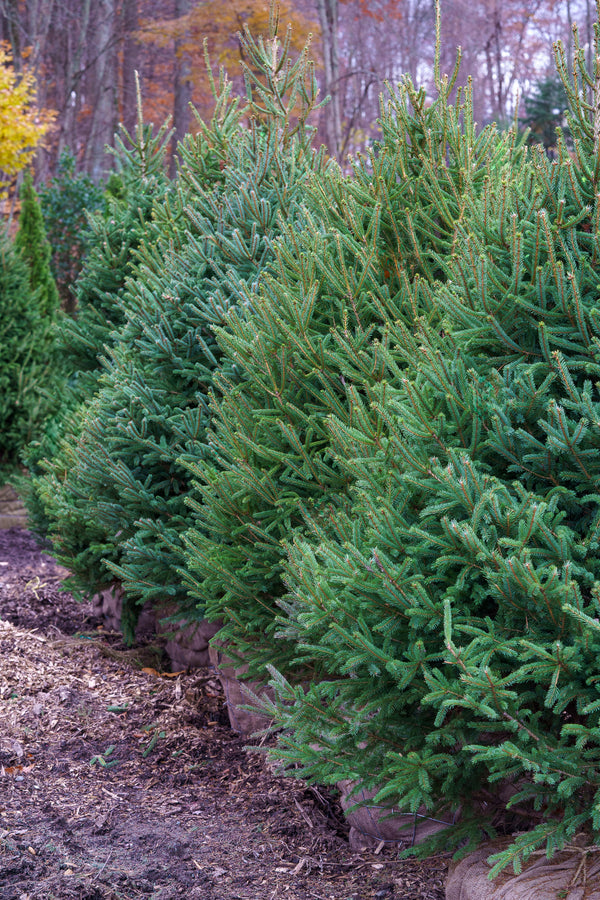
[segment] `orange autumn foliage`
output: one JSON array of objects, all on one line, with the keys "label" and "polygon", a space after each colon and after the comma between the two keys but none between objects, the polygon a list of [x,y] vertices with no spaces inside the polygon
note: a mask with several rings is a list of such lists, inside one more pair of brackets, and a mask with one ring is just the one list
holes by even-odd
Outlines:
[{"label": "orange autumn foliage", "polygon": [[405,15],[404,5],[396,0],[359,0],[359,8],[361,16],[373,19],[379,22],[387,22],[391,25],[397,24]]},{"label": "orange autumn foliage", "polygon": [[[157,20],[144,20],[137,37],[142,43],[152,45],[158,49],[169,49],[175,46],[178,57],[185,57],[189,64],[189,75],[192,86],[192,101],[201,115],[211,111],[213,103],[212,93],[204,57],[204,43],[206,39],[210,63],[225,67],[229,78],[241,90],[243,86],[242,66],[245,61],[238,35],[247,27],[255,37],[268,34],[269,28],[270,3],[266,0],[228,0],[227,4],[219,0],[210,0],[193,6],[190,12],[177,18]],[[291,46],[300,51],[306,43],[309,35],[320,31],[317,23],[308,19],[298,12],[288,0],[280,3],[280,21],[282,34],[288,24],[292,24]],[[148,97],[146,91],[146,103],[154,113],[155,108],[159,119],[163,109],[168,110],[173,97]]]}]

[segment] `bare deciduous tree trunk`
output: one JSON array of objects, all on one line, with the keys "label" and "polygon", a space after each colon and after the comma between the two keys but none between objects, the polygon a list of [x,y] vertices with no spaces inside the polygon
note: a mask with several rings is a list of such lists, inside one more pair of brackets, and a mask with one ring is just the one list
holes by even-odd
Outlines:
[{"label": "bare deciduous tree trunk", "polygon": [[67,50],[63,64],[65,68],[62,126],[59,141],[59,153],[68,148],[75,152],[77,151],[77,139],[76,134],[78,113],[81,106],[81,97],[84,53],[88,39],[91,0],[83,0],[76,33],[74,28],[70,29],[66,46],[62,48]]},{"label": "bare deciduous tree trunk", "polygon": [[316,5],[321,27],[324,70],[324,93],[332,98],[325,110],[325,133],[327,146],[331,155],[337,157],[341,148],[341,116],[339,92],[338,22],[338,0],[316,0]]},{"label": "bare deciduous tree trunk", "polygon": [[22,63],[22,27],[19,15],[19,0],[2,0],[0,6],[3,22],[3,30],[10,45],[14,64],[16,71],[20,71]]},{"label": "bare deciduous tree trunk", "polygon": [[[189,105],[192,93],[191,72],[191,62],[188,56],[182,51],[182,40],[176,39],[175,45],[174,88],[173,121],[174,131],[172,145],[174,151],[178,143],[185,135],[189,129],[190,119],[190,112]],[[175,0],[175,14],[177,18],[189,13],[191,6],[191,0]],[[175,168],[175,157],[174,152],[171,158],[171,170],[173,175]]]},{"label": "bare deciduous tree trunk", "polygon": [[[130,132],[134,128],[136,111],[134,70],[141,72],[143,95],[161,99],[157,108],[172,110],[177,141],[190,127],[189,101],[194,60],[183,54],[189,35],[160,47],[159,53],[134,39],[144,20],[172,20],[189,14],[199,0],[0,0],[0,38],[9,42],[18,71],[24,60],[38,72],[39,103],[57,110],[57,127],[49,150],[42,151],[37,162],[38,176],[48,177],[60,152],[69,147],[85,169],[97,178],[109,167],[103,145],[111,141],[119,117]],[[385,81],[393,86],[408,71],[417,84],[430,82],[433,56],[433,0],[292,0],[293,6],[308,17],[319,21],[322,32],[322,64],[317,71],[324,93],[332,98],[321,114],[318,137],[340,161],[346,152],[366,149],[376,132],[380,93],[386,94]],[[552,41],[561,36],[567,48],[569,21],[577,22],[590,65],[594,63],[592,23],[596,17],[596,0],[442,0],[442,65],[445,72],[453,70],[456,46],[461,45],[463,61],[457,84],[464,84],[468,75],[473,75],[475,118],[481,124],[513,114],[517,90],[528,92],[534,83],[551,71],[550,50]]]},{"label": "bare deciduous tree trunk", "polygon": [[100,181],[111,167],[105,148],[107,143],[112,143],[117,123],[117,61],[115,33],[116,0],[96,0],[95,44],[97,49],[93,67],[92,87],[89,105],[91,120],[90,130],[85,153],[86,169],[94,180]]},{"label": "bare deciduous tree trunk", "polygon": [[124,38],[122,60],[122,83],[121,120],[128,133],[133,134],[137,118],[137,104],[135,74],[140,69],[140,46],[135,36],[139,23],[138,0],[123,0],[121,17],[123,25]]}]

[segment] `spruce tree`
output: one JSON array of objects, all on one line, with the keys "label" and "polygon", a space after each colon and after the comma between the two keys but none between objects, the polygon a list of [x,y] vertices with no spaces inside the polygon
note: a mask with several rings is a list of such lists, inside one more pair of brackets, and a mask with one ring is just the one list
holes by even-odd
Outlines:
[{"label": "spruce tree", "polygon": [[[117,143],[115,158],[120,190],[107,197],[105,209],[90,216],[90,250],[76,285],[77,308],[75,317],[65,317],[59,329],[58,346],[67,375],[62,407],[48,424],[43,438],[27,450],[26,463],[32,475],[26,501],[32,528],[52,541],[57,554],[69,565],[73,559],[81,559],[82,568],[88,567],[95,584],[107,578],[101,561],[115,540],[89,513],[85,494],[78,490],[76,479],[68,477],[74,467],[73,455],[77,452],[93,398],[98,391],[105,357],[115,339],[116,331],[125,319],[123,300],[127,280],[134,272],[136,251],[152,231],[153,201],[162,202],[169,184],[164,167],[165,149],[169,136],[165,127],[153,135],[151,126],[144,124],[140,115],[135,136],[125,134]],[[74,578],[69,584],[75,591],[82,587]]]},{"label": "spruce tree", "polygon": [[559,77],[553,76],[536,83],[533,93],[523,98],[525,114],[520,120],[521,126],[529,129],[528,141],[532,143],[539,142],[543,144],[545,150],[553,152],[556,145],[557,135],[557,128],[562,127],[563,138],[570,137],[567,129],[565,134],[564,123],[565,112],[568,106],[567,95],[562,82]]},{"label": "spruce tree", "polygon": [[265,677],[264,663],[273,662],[288,673],[294,671],[295,646],[276,635],[287,541],[305,530],[307,515],[317,521],[346,506],[353,479],[333,453],[327,417],[334,414],[351,427],[358,427],[380,381],[402,378],[407,361],[395,343],[418,315],[440,317],[432,308],[431,287],[445,276],[444,255],[453,253],[468,194],[478,195],[490,173],[507,165],[514,141],[511,135],[500,139],[492,127],[476,134],[468,93],[455,104],[448,102],[454,79],[440,83],[440,97],[432,102],[408,78],[390,98],[381,121],[382,139],[366,159],[356,159],[352,178],[344,177],[335,166],[310,178],[304,190],[304,209],[288,222],[274,248],[275,264],[243,307],[231,310],[216,334],[225,358],[240,376],[233,384],[224,371],[217,374],[212,404],[211,465],[191,465],[198,497],[192,502],[198,525],[187,536],[190,594],[206,606],[208,617],[225,620],[222,635],[231,641],[231,652],[241,651],[255,677]]},{"label": "spruce tree", "polygon": [[372,405],[363,405],[352,426],[336,415],[328,423],[336,459],[353,483],[350,508],[318,521],[290,547],[279,631],[297,646],[297,665],[321,665],[328,678],[304,691],[273,671],[280,698],[268,711],[287,732],[278,751],[304,777],[333,781],[346,776],[367,787],[381,787],[377,802],[416,813],[423,806],[434,816],[461,807],[462,823],[443,834],[443,844],[480,841],[483,832],[518,831],[512,844],[494,858],[493,874],[512,861],[516,869],[541,845],[549,856],[576,839],[597,846],[600,836],[600,774],[599,708],[600,610],[598,396],[600,362],[598,338],[599,184],[597,104],[586,103],[582,88],[600,83],[585,70],[584,50],[576,46],[573,83],[559,48],[559,71],[569,98],[574,158],[559,138],[557,160],[550,162],[541,148],[486,182],[481,197],[469,194],[451,258],[440,259],[448,277],[429,294],[433,319],[422,319],[397,342],[406,363],[405,377],[374,386]]},{"label": "spruce tree", "polygon": [[73,384],[80,398],[92,396],[97,390],[99,377],[103,369],[103,359],[114,341],[116,333],[126,320],[124,298],[128,279],[134,273],[138,248],[145,242],[151,240],[154,203],[160,205],[170,188],[164,161],[170,134],[165,125],[154,134],[152,126],[143,122],[140,100],[135,135],[123,131],[117,139],[113,153],[116,170],[113,174],[119,190],[106,191],[105,208],[89,217],[91,229],[90,248],[75,287],[76,315],[65,320],[60,339],[60,344],[74,378]]},{"label": "spruce tree", "polygon": [[56,173],[47,184],[39,186],[38,193],[48,239],[52,249],[50,264],[64,309],[73,313],[75,304],[73,289],[81,269],[83,259],[88,255],[91,237],[87,215],[100,210],[104,204],[102,185],[96,185],[87,174],[76,171],[76,161],[70,150],[64,150],[59,157]]},{"label": "spruce tree", "polygon": [[[224,323],[227,311],[251,303],[251,291],[272,263],[271,243],[300,202],[308,171],[322,164],[322,156],[312,152],[306,119],[315,105],[316,88],[307,53],[291,62],[287,43],[279,44],[276,21],[272,19],[270,40],[261,42],[246,34],[243,41],[251,66],[246,103],[231,96],[231,85],[223,75],[216,89],[216,111],[211,123],[198,122],[199,132],[183,142],[177,190],[168,203],[156,209],[156,239],[139,251],[136,278],[129,281],[124,302],[126,321],[118,334],[96,403],[89,408],[84,431],[67,480],[86,496],[88,515],[119,539],[103,556],[103,566],[125,587],[124,625],[129,631],[142,603],[175,604],[180,615],[202,616],[194,601],[192,611],[179,570],[185,563],[181,536],[194,521],[186,500],[190,490],[190,474],[183,462],[211,466],[212,450],[205,436],[210,420],[209,395],[216,370],[222,368],[231,384],[239,375],[223,356],[213,334],[214,327]],[[90,569],[88,556],[68,561],[81,583],[90,587],[98,569]]]}]

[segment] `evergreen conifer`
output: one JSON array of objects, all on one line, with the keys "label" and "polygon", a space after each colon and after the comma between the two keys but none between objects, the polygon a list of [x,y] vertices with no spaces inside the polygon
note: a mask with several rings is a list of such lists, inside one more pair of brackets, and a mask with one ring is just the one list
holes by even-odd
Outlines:
[{"label": "evergreen conifer", "polygon": [[352,428],[364,421],[363,408],[375,400],[377,383],[401,378],[408,361],[394,344],[417,315],[441,317],[431,305],[431,287],[445,276],[444,256],[452,254],[469,193],[477,197],[490,174],[505,167],[513,151],[513,137],[499,138],[493,127],[476,134],[468,92],[455,105],[448,102],[454,79],[440,83],[440,97],[433,102],[408,79],[391,97],[381,121],[382,140],[367,158],[356,160],[352,178],[344,178],[336,167],[314,175],[304,189],[304,212],[289,222],[274,247],[275,264],[243,309],[231,309],[216,334],[226,360],[241,375],[233,385],[223,370],[216,376],[211,434],[212,465],[189,465],[196,477],[197,498],[193,502],[198,526],[187,535],[190,594],[206,605],[208,617],[225,620],[222,635],[231,641],[231,652],[241,651],[255,677],[265,677],[264,664],[270,661],[289,673],[296,655],[295,646],[276,635],[287,541],[305,529],[306,516],[317,521],[344,505],[354,479],[332,452],[327,417],[334,414]]},{"label": "evergreen conifer", "polygon": [[[101,561],[115,539],[89,514],[85,494],[79,491],[75,477],[69,478],[94,397],[98,390],[105,357],[115,340],[116,330],[125,320],[123,299],[127,280],[134,272],[136,251],[152,231],[153,201],[162,202],[169,185],[164,169],[165,148],[169,138],[165,127],[153,136],[151,126],[143,124],[140,114],[135,136],[124,135],[117,143],[115,155],[120,190],[108,196],[105,208],[90,216],[90,249],[75,288],[77,303],[75,318],[65,317],[59,329],[58,347],[67,375],[62,407],[48,424],[43,439],[28,449],[25,462],[33,476],[25,498],[33,530],[51,540],[57,554],[66,562],[81,558],[81,568],[88,568],[95,583],[107,578]],[[75,578],[69,585],[76,590],[81,587]]]},{"label": "evergreen conifer", "polygon": [[551,162],[540,148],[486,182],[480,197],[469,193],[451,257],[439,258],[447,279],[429,294],[433,318],[421,317],[413,334],[406,330],[397,345],[407,364],[404,377],[374,385],[372,406],[363,406],[352,427],[340,416],[329,417],[334,458],[353,483],[351,508],[313,526],[291,546],[287,570],[288,595],[281,608],[280,631],[297,646],[297,664],[321,664],[328,678],[302,691],[274,671],[280,701],[268,710],[288,731],[279,750],[303,777],[334,781],[346,776],[367,787],[382,786],[377,801],[416,814],[424,807],[433,815],[461,807],[462,821],[443,836],[444,846],[504,830],[519,832],[509,848],[495,856],[493,874],[512,861],[516,869],[541,845],[549,856],[575,839],[597,845],[600,837],[600,671],[599,451],[598,444],[600,355],[598,306],[599,216],[598,104],[587,103],[580,88],[600,83],[586,72],[583,50],[576,46],[574,82],[570,82],[560,47],[559,68],[569,99],[574,158],[559,138],[556,161]]},{"label": "evergreen conifer", "polygon": [[50,268],[51,248],[47,239],[45,226],[37,194],[34,187],[31,171],[27,169],[20,192],[21,206],[19,218],[19,226],[16,236],[15,243],[29,267],[31,288],[35,292],[42,317],[53,317],[59,306],[59,299],[56,284]]},{"label": "evergreen conifer", "polygon": [[39,424],[41,399],[39,393],[43,359],[38,338],[43,345],[44,327],[35,295],[30,286],[30,273],[25,260],[4,232],[0,237],[0,466],[9,470],[18,464],[20,451],[35,434],[36,424]]},{"label": "evergreen conifer", "polygon": [[[222,355],[212,329],[225,321],[226,311],[252,303],[251,291],[272,263],[271,243],[301,201],[308,171],[322,164],[322,156],[312,152],[306,119],[314,107],[316,92],[312,67],[305,52],[295,63],[290,60],[288,42],[278,43],[276,19],[272,19],[270,40],[263,42],[244,35],[244,47],[250,63],[248,93],[245,104],[231,97],[231,85],[223,75],[216,89],[217,99],[214,119],[182,144],[178,189],[169,202],[156,210],[156,239],[141,249],[136,277],[129,282],[124,302],[126,321],[117,336],[106,375],[95,403],[87,411],[85,427],[66,482],[78,484],[90,517],[119,538],[102,563],[125,587],[124,626],[130,629],[142,602],[176,604],[179,615],[190,613],[187,591],[178,570],[185,564],[181,536],[194,520],[185,500],[190,490],[190,474],[183,462],[209,466],[212,453],[205,436],[210,419],[209,396],[216,368],[222,368],[231,384],[239,375]],[[97,572],[86,555],[69,561],[69,567],[88,588]]]},{"label": "evergreen conifer", "polygon": [[165,172],[165,153],[170,135],[165,125],[154,135],[152,126],[143,122],[141,104],[134,136],[124,131],[117,139],[113,152],[119,189],[106,192],[105,208],[90,216],[91,245],[75,287],[76,315],[65,320],[60,339],[61,347],[73,376],[73,385],[80,398],[92,396],[96,392],[104,358],[126,318],[124,300],[128,280],[134,273],[138,248],[145,242],[151,242],[154,234],[153,217],[154,204],[160,205],[171,186]]},{"label": "evergreen conifer", "polygon": [[14,245],[6,234],[1,237],[1,261],[0,313],[2,322],[0,336],[2,399],[2,414],[0,418],[0,461],[13,469],[18,463],[20,454],[28,443],[39,435],[48,417],[56,407],[59,393],[60,369],[54,347],[58,305],[58,293],[49,267],[50,249],[31,173],[27,170],[21,190],[21,206],[18,229]]},{"label": "evergreen conifer", "polygon": [[474,129],[469,89],[450,104],[451,81],[437,77],[439,97],[431,103],[407,78],[382,116],[382,145],[355,163],[352,179],[312,158],[302,120],[296,130],[291,99],[283,119],[270,116],[270,103],[294,73],[271,43],[252,46],[267,78],[254,83],[253,120],[239,129],[236,109],[186,142],[178,193],[157,207],[151,233],[140,244],[121,297],[122,328],[110,333],[110,361],[77,419],[44,483],[58,549],[85,589],[117,575],[130,593],[130,622],[137,602],[169,595],[189,615],[182,576],[200,615],[225,618],[225,635],[260,677],[269,661],[277,698],[262,705],[284,730],[276,753],[305,777],[331,783],[349,777],[360,787],[380,788],[379,802],[419,815],[461,811],[461,820],[443,840],[467,847],[499,829],[520,831],[493,871],[512,861],[516,867],[542,844],[549,855],[582,835],[590,845],[600,842],[600,531],[599,454],[600,313],[597,305],[600,245],[600,102],[587,103],[582,88],[600,85],[586,70],[583,49],[576,46],[573,82],[559,49],[559,70],[569,99],[573,155],[559,137],[554,162],[539,148],[525,151],[512,135]]},{"label": "evergreen conifer", "polygon": [[90,248],[90,233],[87,214],[100,210],[104,203],[102,186],[95,184],[87,174],[76,172],[76,161],[70,150],[64,150],[60,156],[56,172],[50,182],[37,188],[48,239],[52,249],[50,263],[63,306],[66,310],[73,312],[75,304],[73,289],[81,268],[82,262]]},{"label": "evergreen conifer", "polygon": [[523,102],[525,114],[520,120],[520,125],[531,130],[527,140],[531,143],[538,142],[542,143],[546,151],[554,152],[557,138],[557,128],[562,128],[563,138],[569,137],[569,132],[564,127],[565,113],[568,106],[567,95],[561,80],[556,75],[538,82],[535,86],[534,93],[524,98]]}]

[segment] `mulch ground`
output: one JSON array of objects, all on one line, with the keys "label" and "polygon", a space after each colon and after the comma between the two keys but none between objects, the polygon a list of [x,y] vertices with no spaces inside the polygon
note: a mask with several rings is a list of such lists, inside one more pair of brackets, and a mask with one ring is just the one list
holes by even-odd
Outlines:
[{"label": "mulch ground", "polygon": [[129,648],[93,616],[91,604],[77,603],[59,588],[64,571],[38,547],[30,534],[22,529],[0,530],[0,900],[208,900],[442,900],[448,858],[399,861],[392,849],[356,854],[349,850],[346,827],[334,793],[277,776],[263,756],[230,730],[219,681],[211,669],[170,674],[158,643]]}]

